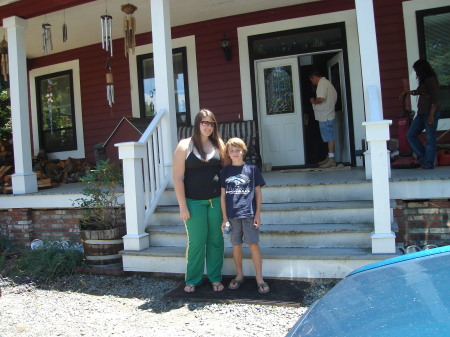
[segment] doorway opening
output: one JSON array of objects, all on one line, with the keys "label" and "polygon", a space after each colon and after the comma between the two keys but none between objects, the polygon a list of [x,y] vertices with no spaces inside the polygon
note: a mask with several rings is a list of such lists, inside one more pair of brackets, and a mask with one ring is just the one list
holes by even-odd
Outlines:
[{"label": "doorway opening", "polygon": [[319,125],[315,118],[310,98],[315,96],[315,88],[308,78],[312,70],[317,70],[325,77],[331,81],[337,92],[338,98],[335,108],[336,113],[335,122],[335,149],[336,161],[348,165],[352,164],[350,119],[347,99],[346,80],[343,53],[340,49],[326,52],[297,55],[272,59],[267,59],[256,61],[256,82],[258,97],[258,117],[262,158],[264,163],[269,163],[275,168],[302,166],[314,166],[327,156],[327,143],[323,142],[320,134]]}]

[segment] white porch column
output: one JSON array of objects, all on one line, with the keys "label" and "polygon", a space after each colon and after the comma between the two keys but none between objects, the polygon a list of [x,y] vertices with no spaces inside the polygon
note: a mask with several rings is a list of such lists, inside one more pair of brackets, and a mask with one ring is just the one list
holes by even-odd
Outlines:
[{"label": "white porch column", "polygon": [[[372,0],[355,0],[355,5],[357,17],[358,34],[360,50],[361,60],[362,77],[364,89],[364,100],[366,117],[366,121],[379,121],[383,119],[380,78],[379,63],[373,5]],[[371,149],[371,145],[369,142],[368,149],[365,153],[365,165],[366,179],[371,179],[372,175],[372,164],[370,156]],[[390,176],[390,167],[389,169],[389,178]]]},{"label": "white porch column", "polygon": [[145,249],[149,247],[149,234],[145,232],[145,222],[144,224],[145,211],[144,200],[145,202],[142,168],[142,160],[145,155],[146,148],[144,143],[134,142],[118,143],[119,153],[119,159],[123,160],[124,187],[126,220],[126,234],[124,237],[124,250],[133,250],[137,251]]},{"label": "white porch column", "polygon": [[155,77],[156,99],[156,105],[158,110],[163,108],[168,110],[167,118],[162,119],[164,154],[164,164],[170,179],[169,185],[173,186],[172,168],[173,164],[173,153],[177,144],[176,111],[175,103],[173,65],[170,16],[170,0],[151,0],[152,39]]},{"label": "white porch column", "polygon": [[366,135],[369,146],[365,154],[366,162],[366,179],[372,179],[374,214],[374,232],[372,232],[372,254],[395,253],[395,235],[391,229],[391,218],[389,184],[390,170],[389,158],[386,143],[389,138],[389,125],[393,122],[383,119],[379,65],[373,5],[372,0],[355,0],[361,61],[362,77],[363,83],[366,120],[363,124],[366,128]]},{"label": "white porch column", "polygon": [[26,58],[26,46],[24,33],[28,26],[27,21],[18,17],[10,17],[3,20],[3,27],[7,29],[8,42],[10,85],[11,107],[13,138],[14,162],[15,172],[12,176],[12,185],[14,194],[23,194],[37,192],[37,176],[32,170],[32,159],[30,129],[28,95],[27,69]]}]

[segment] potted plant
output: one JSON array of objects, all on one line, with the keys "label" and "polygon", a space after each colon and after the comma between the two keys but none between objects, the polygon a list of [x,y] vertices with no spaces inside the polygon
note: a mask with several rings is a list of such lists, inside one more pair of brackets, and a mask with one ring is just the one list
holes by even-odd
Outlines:
[{"label": "potted plant", "polygon": [[81,237],[85,255],[88,265],[113,268],[114,267],[121,267],[121,256],[117,253],[123,249],[123,237],[125,233],[125,226],[123,218],[124,210],[124,205],[119,203],[119,199],[123,194],[123,176],[120,168],[108,160],[98,161],[92,169],[87,169],[86,174],[79,180],[83,187],[82,191],[83,197],[74,200],[74,205],[81,209],[83,215],[80,221]]}]

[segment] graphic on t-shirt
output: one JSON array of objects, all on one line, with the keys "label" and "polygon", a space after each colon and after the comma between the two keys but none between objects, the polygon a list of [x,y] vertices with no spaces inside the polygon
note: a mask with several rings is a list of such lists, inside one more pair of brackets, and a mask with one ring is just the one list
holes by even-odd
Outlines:
[{"label": "graphic on t-shirt", "polygon": [[250,193],[250,189],[248,185],[249,185],[250,179],[247,175],[243,174],[237,174],[239,175],[229,177],[224,181],[228,184],[227,187],[226,193],[229,194],[246,194]]}]

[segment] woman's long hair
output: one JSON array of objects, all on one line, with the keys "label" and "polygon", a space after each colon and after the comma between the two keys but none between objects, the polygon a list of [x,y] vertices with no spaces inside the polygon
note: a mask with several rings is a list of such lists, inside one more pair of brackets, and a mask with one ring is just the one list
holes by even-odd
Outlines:
[{"label": "woman's long hair", "polygon": [[202,160],[206,161],[206,154],[203,148],[201,140],[201,135],[200,126],[201,122],[204,117],[210,117],[214,124],[214,128],[212,133],[209,138],[214,147],[215,147],[219,150],[221,161],[223,162],[224,155],[223,142],[221,142],[218,128],[218,124],[215,116],[210,110],[206,109],[201,109],[197,114],[195,118],[192,138],[193,144],[195,148],[201,156]]},{"label": "woman's long hair", "polygon": [[436,77],[437,79],[437,76],[435,72],[427,60],[423,59],[418,59],[413,65],[413,69],[414,69],[416,73],[416,77],[419,83],[419,84],[423,84],[427,78],[432,77]]}]

